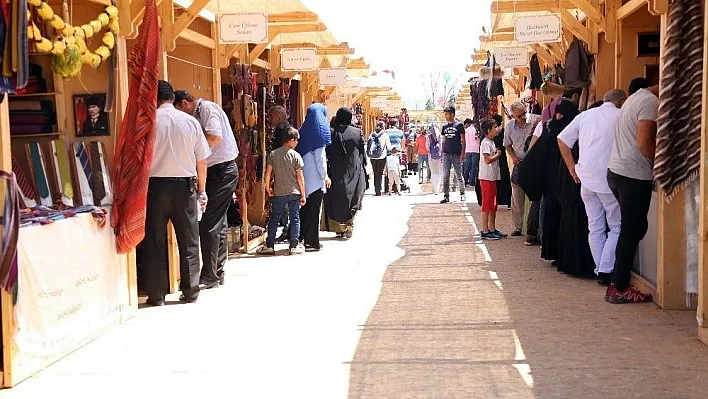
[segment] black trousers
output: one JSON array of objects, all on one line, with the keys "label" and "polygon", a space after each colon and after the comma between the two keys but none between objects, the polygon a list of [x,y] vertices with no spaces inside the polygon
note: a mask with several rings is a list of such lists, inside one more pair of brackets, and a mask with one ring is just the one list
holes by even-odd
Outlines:
[{"label": "black trousers", "polygon": [[167,227],[168,221],[172,221],[175,230],[180,260],[180,289],[187,298],[196,298],[199,293],[199,229],[198,225],[197,196],[194,178],[158,178],[152,177],[149,182],[147,201],[145,235],[142,245],[142,250],[144,255],[143,270],[145,281],[145,289],[150,299],[162,301],[169,290],[167,244]]},{"label": "black trousers", "polygon": [[226,240],[228,224],[227,219],[227,212],[230,204],[233,200],[233,194],[238,182],[238,169],[234,160],[207,167],[206,190],[208,201],[206,209],[199,224],[199,234],[203,265],[200,278],[200,284],[212,284],[220,281],[223,277],[224,267],[227,260],[227,245]]},{"label": "black trousers", "polygon": [[536,202],[531,202],[528,215],[527,224],[527,236],[534,237],[538,237],[538,232],[540,224],[540,201]]},{"label": "black trousers", "polygon": [[650,206],[652,193],[652,181],[646,180],[639,180],[619,175],[608,170],[608,184],[619,204],[621,215],[621,221],[620,232],[616,248],[616,257],[612,280],[618,290],[623,291],[629,287],[632,268],[639,242],[644,238],[648,229],[648,222],[647,217]]},{"label": "black trousers", "polygon": [[374,187],[376,195],[380,195],[381,191],[383,176],[384,169],[386,165],[386,158],[382,159],[371,159],[372,167],[374,175]]},{"label": "black trousers", "polygon": [[324,195],[323,190],[319,189],[310,194],[306,199],[306,203],[300,210],[300,222],[301,226],[300,231],[300,241],[303,241],[307,245],[319,249],[320,245],[319,237],[320,223],[320,213],[322,202]]}]

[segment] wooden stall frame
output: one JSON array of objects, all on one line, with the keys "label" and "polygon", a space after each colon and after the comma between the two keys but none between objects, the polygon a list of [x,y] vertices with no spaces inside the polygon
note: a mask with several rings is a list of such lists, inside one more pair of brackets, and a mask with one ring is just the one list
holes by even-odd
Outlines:
[{"label": "wooden stall frame", "polygon": [[[702,86],[702,100],[703,116],[701,126],[701,149],[700,182],[699,243],[698,284],[698,304],[697,309],[698,335],[698,339],[706,345],[708,345],[708,41],[704,41],[703,79]],[[704,8],[704,37],[708,38],[708,8]]]}]

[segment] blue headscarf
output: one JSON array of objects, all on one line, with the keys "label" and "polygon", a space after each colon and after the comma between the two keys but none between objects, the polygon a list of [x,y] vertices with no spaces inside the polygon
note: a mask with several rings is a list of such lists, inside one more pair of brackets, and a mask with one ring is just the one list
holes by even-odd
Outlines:
[{"label": "blue headscarf", "polygon": [[319,103],[315,103],[309,106],[305,119],[299,130],[300,138],[296,150],[299,154],[304,155],[316,149],[328,146],[331,142],[331,136],[330,125],[327,116],[327,111],[324,105]]}]

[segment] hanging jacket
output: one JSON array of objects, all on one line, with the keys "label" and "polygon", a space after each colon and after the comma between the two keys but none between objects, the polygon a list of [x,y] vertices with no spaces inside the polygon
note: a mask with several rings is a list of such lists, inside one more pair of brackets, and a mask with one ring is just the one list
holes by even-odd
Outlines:
[{"label": "hanging jacket", "polygon": [[575,38],[569,47],[565,55],[565,80],[564,84],[568,87],[586,87],[590,82],[590,75],[593,58],[591,54],[587,52],[584,44],[579,39]]},{"label": "hanging jacket", "polygon": [[530,71],[531,79],[529,89],[534,90],[539,90],[543,82],[540,66],[538,59],[537,53],[534,53],[530,60]]}]

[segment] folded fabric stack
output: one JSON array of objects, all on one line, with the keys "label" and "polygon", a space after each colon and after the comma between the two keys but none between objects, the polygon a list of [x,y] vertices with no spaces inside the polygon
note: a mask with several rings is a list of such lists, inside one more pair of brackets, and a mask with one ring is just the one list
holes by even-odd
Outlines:
[{"label": "folded fabric stack", "polygon": [[18,135],[48,133],[53,132],[53,126],[56,122],[56,116],[53,102],[46,100],[14,100],[9,103],[10,113],[10,129],[12,135]]},{"label": "folded fabric stack", "polygon": [[103,208],[92,206],[81,206],[73,208],[61,209],[39,205],[32,208],[28,208],[20,210],[20,227],[24,227],[36,224],[46,225],[56,221],[72,217],[80,213],[91,213],[94,218],[100,227],[105,227],[107,211]]}]

